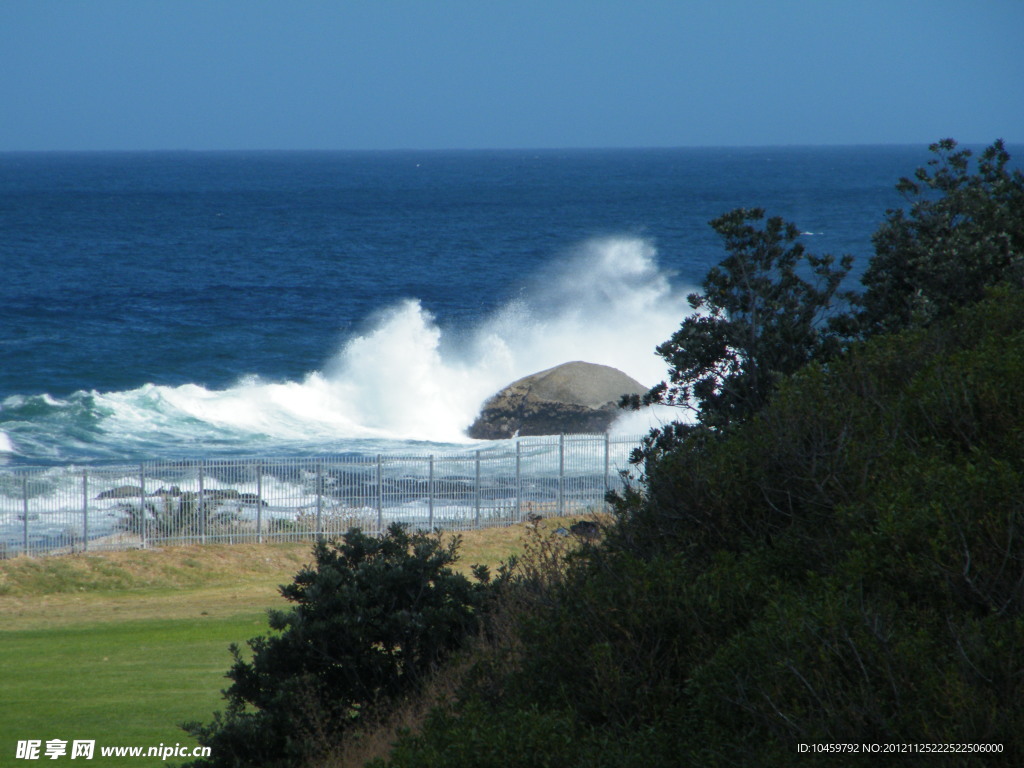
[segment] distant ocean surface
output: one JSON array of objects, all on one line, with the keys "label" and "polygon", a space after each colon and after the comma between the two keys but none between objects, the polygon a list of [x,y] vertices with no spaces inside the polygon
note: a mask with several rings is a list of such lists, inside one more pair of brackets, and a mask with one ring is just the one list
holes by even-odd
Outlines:
[{"label": "distant ocean surface", "polygon": [[[798,224],[812,253],[854,254],[860,272],[872,253],[870,239],[888,209],[902,204],[893,185],[929,159],[925,147],[844,147],[836,148],[742,148],[590,151],[0,154],[0,464],[29,465],[147,459],[461,450],[474,444],[463,433],[486,397],[518,377],[574,359],[613,365],[648,385],[663,379],[665,368],[653,348],[670,336],[687,312],[686,295],[726,253],[708,221],[734,208],[759,206]],[[648,424],[634,419],[618,429],[644,432]]]}]

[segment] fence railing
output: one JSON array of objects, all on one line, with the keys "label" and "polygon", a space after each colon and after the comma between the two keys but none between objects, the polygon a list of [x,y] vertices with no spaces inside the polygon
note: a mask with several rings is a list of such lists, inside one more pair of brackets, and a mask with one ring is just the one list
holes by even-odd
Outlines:
[{"label": "fence railing", "polygon": [[240,543],[339,535],[354,526],[377,534],[396,521],[421,529],[461,530],[518,523],[530,515],[579,516],[602,509],[607,491],[620,488],[630,453],[641,437],[600,434],[525,438],[479,450],[424,456],[388,455],[349,455],[312,458],[212,459],[38,468],[0,468],[0,557],[28,554],[63,553],[193,543]]}]

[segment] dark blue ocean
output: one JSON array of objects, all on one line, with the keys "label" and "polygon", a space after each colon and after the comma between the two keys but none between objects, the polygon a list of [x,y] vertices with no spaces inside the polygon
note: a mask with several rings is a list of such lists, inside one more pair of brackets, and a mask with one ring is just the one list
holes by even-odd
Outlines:
[{"label": "dark blue ocean", "polygon": [[[741,148],[600,151],[0,154],[0,462],[30,464],[172,457],[273,455],[451,448],[468,444],[463,432],[486,397],[518,377],[573,359],[614,365],[648,385],[662,379],[664,368],[653,348],[671,334],[687,312],[686,295],[725,254],[708,221],[735,207],[761,206],[798,224],[812,253],[853,254],[861,271],[871,254],[871,237],[888,209],[903,204],[893,185],[929,159],[925,147],[843,147],[839,148]],[[619,427],[642,432],[638,422]]]}]

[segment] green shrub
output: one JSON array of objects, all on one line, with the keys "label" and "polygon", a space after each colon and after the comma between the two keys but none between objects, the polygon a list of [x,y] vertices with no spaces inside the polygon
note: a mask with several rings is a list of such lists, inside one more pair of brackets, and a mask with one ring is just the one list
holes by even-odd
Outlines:
[{"label": "green shrub", "polygon": [[[556,754],[563,764],[726,765],[835,765],[836,754],[798,754],[798,743],[996,743],[1005,749],[997,763],[1014,764],[1024,749],[1024,527],[1024,292],[1006,288],[926,329],[875,339],[830,364],[809,367],[784,382],[769,405],[724,435],[696,434],[649,466],[648,486],[620,501],[618,521],[599,546],[586,549],[514,615],[513,664],[487,666],[463,692],[464,706],[447,709],[400,743],[393,765],[442,765],[444,758],[521,740],[524,750],[510,749],[503,766],[544,764],[536,754]],[[983,765],[992,756],[929,755],[929,766]],[[876,755],[844,758],[843,764],[886,763]],[[571,729],[572,747],[559,740]]]},{"label": "green shrub", "polygon": [[572,710],[558,710],[529,705],[521,707],[501,707],[471,699],[453,708],[436,708],[420,734],[406,733],[399,739],[388,761],[378,760],[369,764],[368,768],[505,768],[509,766],[529,766],[533,768],[645,768],[685,765],[676,749],[659,743],[656,732],[649,729],[628,734],[593,727],[579,721]]},{"label": "green shrub", "polygon": [[252,658],[247,662],[238,646],[230,648],[235,661],[227,675],[233,682],[224,693],[229,707],[209,724],[190,723],[183,726],[203,744],[211,747],[212,757],[194,766],[250,766],[262,768],[298,765],[330,750],[331,744],[347,730],[385,712],[388,707],[416,691],[428,672],[461,646],[477,630],[492,587],[485,568],[476,569],[476,582],[450,569],[457,556],[458,539],[443,547],[438,536],[408,532],[396,523],[379,539],[353,529],[336,541],[319,541],[314,548],[315,565],[305,569],[280,591],[295,606],[287,611],[270,611],[269,622],[274,634],[249,640]]},{"label": "green shrub", "polygon": [[[1024,645],[1024,456],[1024,292],[1006,289],[928,329],[876,340],[829,367],[808,368],[784,385],[771,405],[732,435],[671,453],[652,472],[649,495],[623,523],[635,552],[683,551],[705,584],[718,584],[734,596],[743,590],[726,583],[743,573],[763,599],[726,608],[734,621],[707,625],[706,652],[679,680],[689,693],[690,716],[704,735],[692,753],[698,761],[787,765],[796,742],[992,741],[1020,753],[1024,708],[998,704],[1018,701],[1024,694],[1024,677],[1019,672]],[[962,765],[960,756],[935,757],[936,764]]]}]

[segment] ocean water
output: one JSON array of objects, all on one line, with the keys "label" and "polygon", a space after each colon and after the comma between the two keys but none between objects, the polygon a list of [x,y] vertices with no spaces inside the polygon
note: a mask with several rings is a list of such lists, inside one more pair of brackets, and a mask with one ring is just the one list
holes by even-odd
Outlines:
[{"label": "ocean water", "polygon": [[[16,466],[169,458],[447,451],[474,447],[464,433],[485,398],[518,377],[574,359],[611,365],[652,386],[666,370],[653,349],[676,329],[688,310],[685,297],[725,254],[708,221],[732,208],[760,206],[797,224],[812,253],[853,254],[861,271],[871,254],[871,236],[889,208],[902,204],[893,185],[929,159],[923,147],[837,147],[829,148],[739,148],[601,151],[0,154],[0,463]],[[627,417],[616,429],[638,433],[664,414]]]}]

